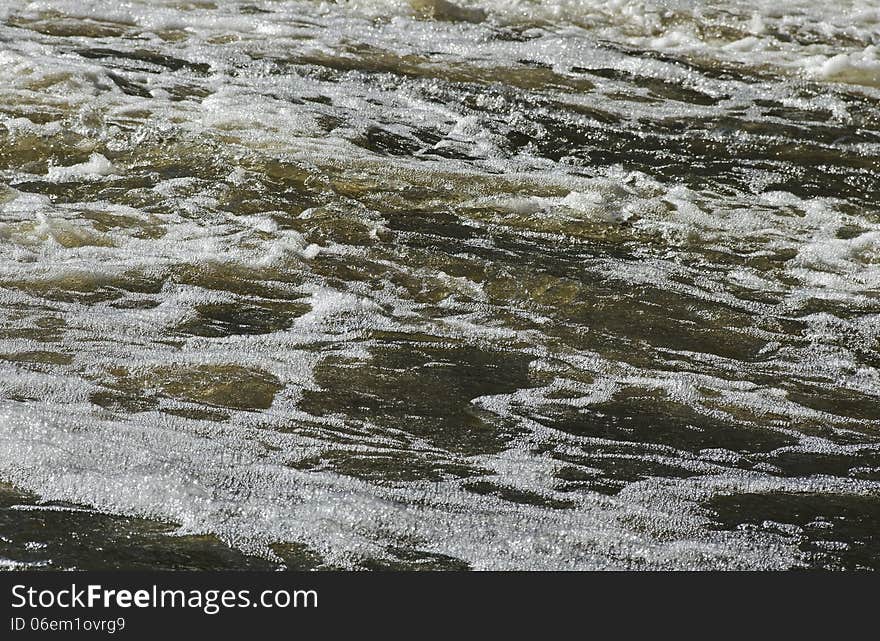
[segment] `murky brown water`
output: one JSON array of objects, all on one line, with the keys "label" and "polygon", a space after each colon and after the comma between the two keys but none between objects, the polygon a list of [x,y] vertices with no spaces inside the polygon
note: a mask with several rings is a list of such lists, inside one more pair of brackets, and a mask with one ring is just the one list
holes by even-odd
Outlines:
[{"label": "murky brown water", "polygon": [[657,2],[568,0],[240,2],[13,0],[0,7],[0,476],[0,558],[7,567],[630,569],[681,568],[874,568],[880,564],[880,212],[880,14],[872,2]]}]

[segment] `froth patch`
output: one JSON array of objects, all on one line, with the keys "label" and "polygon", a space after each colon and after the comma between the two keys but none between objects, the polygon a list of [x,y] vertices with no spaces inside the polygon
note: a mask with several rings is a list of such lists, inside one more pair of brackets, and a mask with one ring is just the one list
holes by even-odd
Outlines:
[{"label": "froth patch", "polygon": [[53,166],[48,169],[47,177],[50,181],[63,182],[86,179],[87,180],[92,180],[117,173],[116,169],[112,163],[104,156],[98,153],[93,153],[87,161],[69,166]]},{"label": "froth patch", "polygon": [[810,74],[817,77],[834,81],[876,87],[880,87],[880,50],[877,46],[871,45],[860,51],[838,54],[825,59],[821,58],[807,62],[807,69]]}]

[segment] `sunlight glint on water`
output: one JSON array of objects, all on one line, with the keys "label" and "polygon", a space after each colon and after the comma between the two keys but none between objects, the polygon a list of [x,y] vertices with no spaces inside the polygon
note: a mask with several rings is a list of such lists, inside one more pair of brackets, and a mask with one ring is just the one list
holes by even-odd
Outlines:
[{"label": "sunlight glint on water", "polygon": [[[879,567],[880,502],[880,9],[869,1],[765,0],[745,2],[530,0],[142,1],[10,0],[0,13],[0,482],[0,567],[219,567],[525,569]],[[104,556],[95,556],[89,537],[108,541]]]}]

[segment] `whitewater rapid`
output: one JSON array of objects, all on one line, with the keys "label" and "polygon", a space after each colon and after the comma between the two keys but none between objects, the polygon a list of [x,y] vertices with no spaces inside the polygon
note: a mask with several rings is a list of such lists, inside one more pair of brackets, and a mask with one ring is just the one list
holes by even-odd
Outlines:
[{"label": "whitewater rapid", "polygon": [[[173,536],[205,535],[282,567],[279,545],[302,545],[315,567],[415,566],[427,561],[477,569],[781,569],[795,567],[877,567],[880,467],[880,11],[875,2],[566,0],[146,1],[10,0],[0,10],[0,477],[31,498],[7,510],[66,509],[166,522]],[[7,565],[76,567],[77,558],[48,558],[2,530]],[[45,535],[62,543],[71,534],[61,529]]]}]

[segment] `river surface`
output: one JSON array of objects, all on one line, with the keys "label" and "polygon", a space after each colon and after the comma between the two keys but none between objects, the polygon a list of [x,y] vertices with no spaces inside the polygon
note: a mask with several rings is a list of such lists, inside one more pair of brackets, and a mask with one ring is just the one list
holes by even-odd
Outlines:
[{"label": "river surface", "polygon": [[880,6],[876,1],[500,0],[226,1],[2,0],[0,24],[0,568],[639,569],[879,568],[880,555]]}]

